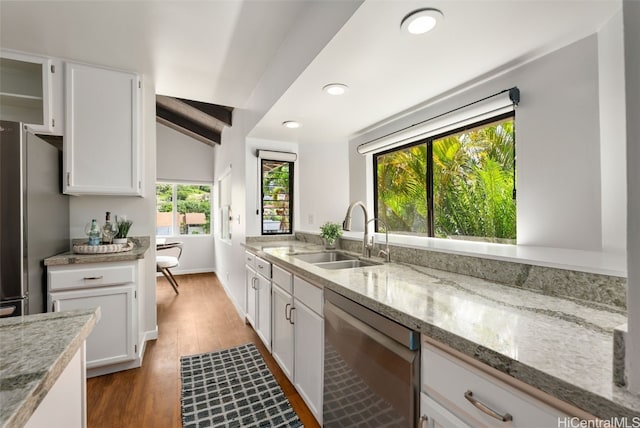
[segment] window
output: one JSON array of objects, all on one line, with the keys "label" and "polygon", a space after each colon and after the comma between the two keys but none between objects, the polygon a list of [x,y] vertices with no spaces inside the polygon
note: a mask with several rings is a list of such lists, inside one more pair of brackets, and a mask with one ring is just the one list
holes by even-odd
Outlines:
[{"label": "window", "polygon": [[382,218],[393,232],[444,238],[472,240],[507,243],[516,243],[515,160],[514,117],[512,112],[498,117],[441,135],[430,137],[407,146],[374,155],[375,193],[375,203],[376,217]]},{"label": "window", "polygon": [[156,234],[160,236],[187,235],[206,235],[210,234],[211,185],[195,184],[156,183],[156,203],[157,207]]},{"label": "window", "polygon": [[262,235],[287,234],[292,234],[293,218],[292,198],[293,192],[293,172],[294,166],[293,162],[261,159],[261,181],[262,195],[261,199],[262,227]]}]

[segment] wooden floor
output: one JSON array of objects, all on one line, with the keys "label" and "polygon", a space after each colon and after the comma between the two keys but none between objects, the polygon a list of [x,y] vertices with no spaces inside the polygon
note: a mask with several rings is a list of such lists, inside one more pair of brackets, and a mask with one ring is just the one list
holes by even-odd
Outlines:
[{"label": "wooden floor", "polygon": [[301,398],[270,355],[254,331],[239,316],[214,274],[179,275],[180,295],[176,295],[165,278],[157,278],[157,316],[159,335],[157,340],[148,342],[142,367],[112,374],[87,379],[87,422],[89,428],[100,427],[147,427],[162,428],[181,427],[179,356],[214,351],[252,342],[256,344],[305,427],[317,427],[318,425]]}]

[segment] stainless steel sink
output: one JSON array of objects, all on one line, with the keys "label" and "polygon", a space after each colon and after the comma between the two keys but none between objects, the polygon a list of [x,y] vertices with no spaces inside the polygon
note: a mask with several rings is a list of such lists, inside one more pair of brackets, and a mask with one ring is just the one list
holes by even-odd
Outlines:
[{"label": "stainless steel sink", "polygon": [[380,265],[381,263],[360,259],[356,256],[337,251],[324,251],[324,252],[292,254],[295,258],[325,269],[345,269]]},{"label": "stainless steel sink", "polygon": [[346,254],[341,252],[333,251],[326,251],[324,252],[310,253],[294,254],[293,256],[303,261],[314,264],[321,263],[329,262],[346,261],[352,261],[357,260],[357,257]]},{"label": "stainless steel sink", "polygon": [[350,260],[345,260],[329,262],[314,263],[314,265],[320,267],[324,269],[330,269],[334,270],[341,269],[345,269],[362,267],[375,266],[380,265],[381,263],[369,261],[358,259],[352,259]]}]

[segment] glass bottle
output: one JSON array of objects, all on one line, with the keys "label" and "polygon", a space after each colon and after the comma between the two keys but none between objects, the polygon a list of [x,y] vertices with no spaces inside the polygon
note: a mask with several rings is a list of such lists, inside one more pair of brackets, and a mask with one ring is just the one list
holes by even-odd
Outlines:
[{"label": "glass bottle", "polygon": [[113,239],[117,232],[117,225],[111,221],[111,213],[106,211],[105,223],[102,230],[102,239],[103,243],[107,244],[111,244]]},{"label": "glass bottle", "polygon": [[100,229],[98,226],[97,221],[96,219],[92,219],[90,228],[88,234],[88,245],[99,245],[101,240],[101,234]]}]

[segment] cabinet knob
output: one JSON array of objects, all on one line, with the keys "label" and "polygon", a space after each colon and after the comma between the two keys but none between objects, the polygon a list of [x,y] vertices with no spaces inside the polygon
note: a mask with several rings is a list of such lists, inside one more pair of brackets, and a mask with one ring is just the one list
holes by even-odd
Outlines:
[{"label": "cabinet knob", "polygon": [[429,417],[426,415],[422,415],[420,418],[420,428],[427,428],[429,427],[425,424],[429,422]]}]

